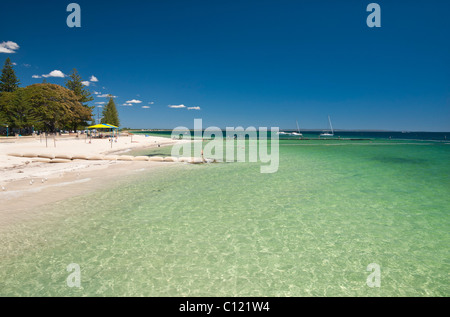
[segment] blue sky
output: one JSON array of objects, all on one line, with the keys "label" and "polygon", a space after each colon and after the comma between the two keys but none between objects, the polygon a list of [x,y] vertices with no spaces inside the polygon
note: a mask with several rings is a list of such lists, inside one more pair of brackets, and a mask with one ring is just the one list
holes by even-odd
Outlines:
[{"label": "blue sky", "polygon": [[[205,126],[277,126],[283,128],[294,128],[298,119],[302,128],[327,129],[327,116],[331,115],[335,129],[370,129],[428,131],[450,131],[450,40],[450,1],[406,1],[394,0],[377,2],[381,7],[382,28],[370,28],[366,25],[368,1],[279,0],[275,1],[227,0],[193,1],[143,0],[76,1],[81,7],[81,28],[68,28],[66,7],[71,1],[52,0],[34,1],[15,0],[2,3],[2,17],[0,21],[0,43],[11,41],[20,46],[11,53],[0,53],[0,64],[9,56],[16,64],[15,68],[23,86],[43,82],[32,75],[47,75],[56,69],[67,75],[76,67],[86,82],[94,75],[99,82],[90,82],[89,89],[98,93],[116,95],[122,126],[137,128],[173,128],[179,126],[192,127],[194,118],[202,118]],[[64,84],[64,78],[47,77],[49,83]],[[132,100],[141,101],[130,106],[121,106]],[[169,105],[185,105],[186,108],[170,108]],[[95,102],[108,101],[96,95]]]}]

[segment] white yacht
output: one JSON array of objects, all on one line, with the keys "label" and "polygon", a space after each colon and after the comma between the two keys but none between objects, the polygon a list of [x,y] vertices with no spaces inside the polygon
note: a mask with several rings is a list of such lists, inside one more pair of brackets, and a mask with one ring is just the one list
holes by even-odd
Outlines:
[{"label": "white yacht", "polygon": [[334,132],[333,127],[332,125],[330,116],[328,116],[328,117],[330,128],[331,131],[329,132],[323,132],[321,135],[320,133],[320,137],[332,137],[334,136]]},{"label": "white yacht", "polygon": [[297,120],[296,122],[297,126],[297,132],[290,133],[292,134],[290,135],[297,136],[303,136],[303,135],[300,131],[299,125]]}]

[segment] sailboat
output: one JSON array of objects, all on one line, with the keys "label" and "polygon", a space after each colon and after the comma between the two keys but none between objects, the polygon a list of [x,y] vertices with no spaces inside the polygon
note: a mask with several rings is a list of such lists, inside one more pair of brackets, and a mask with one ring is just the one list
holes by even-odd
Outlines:
[{"label": "sailboat", "polygon": [[290,133],[292,134],[290,135],[297,136],[303,136],[302,132],[301,134],[300,132],[299,123],[298,125],[298,120],[296,121],[297,127],[297,132]]},{"label": "sailboat", "polygon": [[333,127],[332,125],[330,116],[328,116],[329,123],[331,131],[331,133],[329,132],[325,132],[321,134],[320,133],[320,137],[332,137],[334,136],[334,132]]}]

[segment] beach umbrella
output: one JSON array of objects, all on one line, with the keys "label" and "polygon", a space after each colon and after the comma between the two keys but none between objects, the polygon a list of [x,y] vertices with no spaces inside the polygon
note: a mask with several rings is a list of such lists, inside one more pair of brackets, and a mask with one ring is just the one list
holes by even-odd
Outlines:
[{"label": "beach umbrella", "polygon": [[111,128],[115,129],[119,129],[119,127],[109,124],[103,124],[110,127]]},{"label": "beach umbrella", "polygon": [[119,128],[119,127],[109,124],[96,124],[98,125],[94,125],[87,128],[90,129],[101,129],[118,130]]},{"label": "beach umbrella", "polygon": [[119,130],[119,127],[109,124],[96,124],[98,125],[94,125],[87,128],[90,129],[108,129],[113,131],[113,135],[110,141],[111,143],[111,149],[112,147],[114,135],[115,130]]},{"label": "beach umbrella", "polygon": [[92,126],[88,127],[88,129],[111,129],[112,126],[105,124],[99,124]]},{"label": "beach umbrella", "polygon": [[113,130],[113,131],[113,135],[115,131],[114,130],[119,130],[119,127],[109,124],[103,124],[105,125],[109,127],[109,128]]}]

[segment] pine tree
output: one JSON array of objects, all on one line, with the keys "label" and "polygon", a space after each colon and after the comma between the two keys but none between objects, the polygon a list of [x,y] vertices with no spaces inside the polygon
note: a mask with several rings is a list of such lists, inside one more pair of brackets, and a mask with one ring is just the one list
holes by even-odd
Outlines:
[{"label": "pine tree", "polygon": [[16,76],[10,58],[7,58],[3,67],[1,76],[0,81],[0,93],[3,92],[12,92],[16,91],[19,87],[20,82],[19,81]]},{"label": "pine tree", "polygon": [[5,92],[1,94],[0,99],[0,108],[3,108],[5,113],[6,121],[11,128],[19,129],[19,133],[22,134],[22,130],[26,129],[30,130],[32,126],[36,123],[36,117],[34,113],[34,109],[28,105],[25,100],[27,95],[27,88],[19,88],[14,92]]},{"label": "pine tree", "polygon": [[111,95],[108,103],[104,109],[102,114],[103,116],[101,123],[106,124],[110,124],[115,126],[119,126],[120,122],[118,112],[115,104],[114,99]]},{"label": "pine tree", "polygon": [[[94,113],[93,115],[92,111],[95,107],[90,107],[87,103],[94,100],[92,96],[90,91],[82,84],[82,79],[75,68],[69,76],[69,79],[66,80],[66,87],[70,90],[74,92],[79,99],[79,101],[83,107],[88,108],[91,112],[90,116],[90,120],[93,119]],[[86,126],[88,122],[84,121],[74,122],[72,128],[76,131],[79,126]]]},{"label": "pine tree", "polygon": [[83,104],[83,106],[87,107],[89,106],[85,103],[95,100],[92,96],[90,91],[82,84],[82,79],[80,75],[78,73],[76,69],[73,69],[72,73],[69,75],[69,79],[66,80],[66,88],[73,91],[79,98],[81,103]]}]

